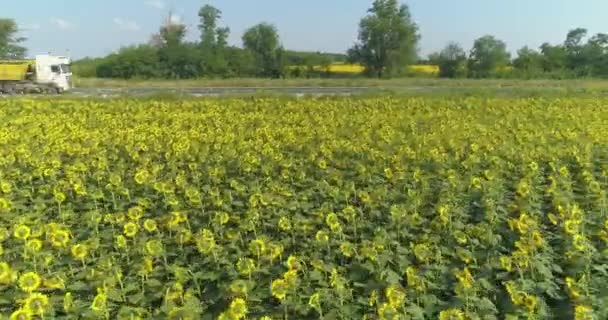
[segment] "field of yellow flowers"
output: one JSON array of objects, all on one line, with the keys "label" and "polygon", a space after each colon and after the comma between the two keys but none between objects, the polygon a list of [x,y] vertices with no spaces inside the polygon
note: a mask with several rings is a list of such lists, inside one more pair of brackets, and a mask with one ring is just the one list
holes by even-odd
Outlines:
[{"label": "field of yellow flowers", "polygon": [[7,319],[482,319],[608,319],[608,204],[606,200],[608,161],[608,99],[383,98],[242,98],[174,101],[114,100],[5,100],[0,102],[0,313]]}]

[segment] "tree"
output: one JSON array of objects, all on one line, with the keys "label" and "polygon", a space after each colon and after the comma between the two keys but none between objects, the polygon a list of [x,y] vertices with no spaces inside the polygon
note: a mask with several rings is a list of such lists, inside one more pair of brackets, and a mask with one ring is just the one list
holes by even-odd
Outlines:
[{"label": "tree", "polygon": [[221,11],[218,9],[210,5],[206,5],[200,9],[198,15],[200,19],[201,23],[199,24],[199,28],[201,32],[201,45],[204,47],[208,47],[213,48],[216,44],[216,36],[217,22],[221,16]]},{"label": "tree", "polygon": [[608,34],[598,33],[589,39],[588,43],[585,47],[584,53],[591,65],[592,75],[604,77],[608,76]]},{"label": "tree", "polygon": [[425,62],[432,65],[439,65],[440,61],[440,52],[434,52],[430,54],[427,57],[426,61],[420,61],[420,63]]},{"label": "tree", "polygon": [[475,41],[469,57],[469,69],[473,77],[488,77],[496,73],[500,68],[508,65],[510,61],[510,55],[507,50],[504,42],[493,37],[495,36],[487,35],[475,40]]},{"label": "tree", "polygon": [[567,61],[568,55],[564,47],[560,45],[555,46],[548,43],[543,43],[540,48],[542,56],[542,60],[541,64],[544,72],[557,73],[563,73],[566,68]]},{"label": "tree", "polygon": [[13,59],[19,59],[24,57],[27,50],[19,44],[26,40],[25,38],[17,36],[19,29],[15,21],[11,19],[0,19],[0,58]]},{"label": "tree", "polygon": [[542,72],[542,62],[543,58],[542,54],[537,51],[526,46],[517,51],[517,57],[513,61],[513,66],[522,76],[529,77],[536,75]]},{"label": "tree", "polygon": [[591,62],[585,54],[586,45],[583,43],[583,39],[587,36],[587,29],[581,28],[577,28],[568,32],[564,45],[567,55],[567,67],[571,70],[578,76],[586,76],[591,74],[590,66]]},{"label": "tree", "polygon": [[200,73],[200,55],[197,47],[189,43],[185,43],[184,41],[187,30],[184,24],[173,21],[171,12],[164,25],[160,29],[159,33],[161,45],[158,51],[159,62],[162,70],[164,71],[164,76],[168,78],[192,78],[197,77]]},{"label": "tree", "polygon": [[166,24],[161,27],[160,32],[160,38],[162,42],[162,46],[167,47],[176,47],[182,44],[186,34],[186,26],[180,23],[175,23],[170,21],[170,18],[166,23]]},{"label": "tree", "polygon": [[96,75],[103,78],[119,78],[128,79],[137,77],[140,78],[151,78],[161,76],[158,53],[156,49],[148,45],[140,45],[136,46],[125,47],[121,49],[116,53],[110,55],[101,61],[96,68]]},{"label": "tree", "polygon": [[227,40],[231,29],[224,27],[218,27],[217,25],[222,13],[220,10],[210,5],[206,5],[200,9],[198,14],[200,19],[199,28],[201,32],[201,41],[200,43],[202,59],[201,66],[203,74],[224,74],[227,72],[228,64],[226,57]]},{"label": "tree", "polygon": [[283,75],[284,59],[283,49],[280,42],[277,30],[275,26],[267,23],[261,23],[248,29],[244,34],[242,38],[245,49],[249,51],[253,57],[255,62],[256,73],[261,76],[279,77]]},{"label": "tree", "polygon": [[415,61],[417,53],[417,45],[420,38],[417,25],[413,21],[407,5],[399,5],[398,0],[375,0],[368,11],[368,15],[362,18],[359,25],[358,42],[349,51],[350,61],[361,63],[366,69],[368,74],[379,77],[388,76],[398,73]]},{"label": "tree", "polygon": [[442,77],[452,78],[459,77],[465,77],[467,72],[467,64],[466,66],[467,57],[465,52],[459,44],[454,42],[450,42],[435,58],[440,70],[439,74],[441,78]]}]

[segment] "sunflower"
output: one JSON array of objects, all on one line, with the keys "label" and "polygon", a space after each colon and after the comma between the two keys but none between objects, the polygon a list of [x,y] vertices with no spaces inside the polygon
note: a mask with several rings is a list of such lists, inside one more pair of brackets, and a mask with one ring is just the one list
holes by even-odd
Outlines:
[{"label": "sunflower", "polygon": [[31,233],[31,229],[28,226],[24,225],[17,225],[14,230],[14,235],[17,239],[25,241],[26,240],[30,237]]},{"label": "sunflower", "polygon": [[47,278],[43,279],[43,286],[45,289],[56,290],[61,290],[65,289],[65,284],[64,280],[59,277],[55,276],[57,277]]},{"label": "sunflower", "polygon": [[285,217],[281,217],[279,220],[278,225],[280,230],[285,231],[290,231],[292,226],[290,221],[289,218]]},{"label": "sunflower", "polygon": [[73,297],[71,292],[67,292],[64,296],[63,301],[63,308],[64,312],[69,313],[72,309],[74,305]]},{"label": "sunflower", "polygon": [[66,200],[66,195],[62,192],[54,192],[54,199],[57,203],[61,204],[62,203]]},{"label": "sunflower", "polygon": [[229,313],[231,319],[238,320],[245,318],[248,312],[248,310],[247,305],[245,300],[241,298],[236,298],[230,304],[228,313]]},{"label": "sunflower", "polygon": [[386,296],[391,307],[398,309],[404,304],[406,295],[402,288],[400,286],[396,285],[392,285],[388,287],[387,287],[385,291]]},{"label": "sunflower", "polygon": [[354,248],[351,242],[342,242],[340,245],[340,252],[346,257],[352,257],[354,253]]},{"label": "sunflower", "polygon": [[255,269],[255,263],[252,259],[248,258],[239,258],[238,262],[237,263],[237,269],[240,274],[244,275],[248,275],[252,273]]},{"label": "sunflower", "polygon": [[523,300],[525,307],[529,310],[527,311],[532,312],[536,309],[537,303],[537,299],[535,296],[526,294],[524,300]]},{"label": "sunflower", "polygon": [[327,232],[323,230],[321,230],[316,233],[315,238],[318,242],[323,243],[327,243],[329,240],[329,236]]},{"label": "sunflower", "polygon": [[26,242],[26,248],[31,251],[34,252],[39,252],[42,248],[42,241],[38,239],[31,239]]},{"label": "sunflower", "polygon": [[91,309],[94,311],[99,312],[105,312],[107,309],[107,296],[106,294],[102,292],[97,292],[99,293],[95,296],[93,301],[91,305]]},{"label": "sunflower", "polygon": [[11,320],[28,320],[32,319],[31,315],[29,311],[24,309],[18,309],[11,314],[10,319]]},{"label": "sunflower", "polygon": [[257,256],[261,256],[266,250],[266,244],[264,240],[262,239],[255,239],[250,242],[249,247],[251,252]]},{"label": "sunflower", "polygon": [[71,251],[73,257],[77,259],[82,260],[86,258],[89,252],[88,253],[88,249],[87,245],[83,244],[79,244],[72,246]]},{"label": "sunflower", "polygon": [[140,220],[143,215],[143,208],[139,207],[140,206],[136,206],[131,208],[130,208],[127,213],[127,215],[131,220],[136,221]]},{"label": "sunflower", "polygon": [[151,219],[146,219],[143,224],[144,228],[146,231],[151,233],[157,230],[157,224],[155,220]]},{"label": "sunflower", "polygon": [[220,225],[224,225],[228,223],[230,219],[230,215],[228,213],[224,212],[217,212],[214,217],[214,222],[215,222]]},{"label": "sunflower", "polygon": [[50,237],[51,244],[55,247],[60,248],[66,247],[69,241],[70,237],[70,233],[64,230],[56,230],[54,231],[53,231]]},{"label": "sunflower", "polygon": [[127,247],[127,239],[122,235],[118,235],[115,240],[116,246],[117,248],[121,249]]},{"label": "sunflower", "polygon": [[287,265],[290,270],[298,270],[301,266],[300,267],[300,262],[296,256],[290,255],[287,260]]},{"label": "sunflower", "polygon": [[129,222],[125,224],[123,228],[123,232],[125,236],[131,238],[135,236],[137,234],[138,230],[139,229],[137,224],[132,222]]},{"label": "sunflower", "polygon": [[146,253],[154,257],[159,256],[162,254],[163,250],[163,245],[161,241],[156,239],[152,240],[150,240],[146,242],[145,247],[146,249]]},{"label": "sunflower", "polygon": [[291,286],[289,287],[294,287],[297,285],[298,277],[298,271],[296,270],[289,270],[283,274],[283,279]]},{"label": "sunflower", "polygon": [[284,279],[277,279],[272,282],[271,287],[271,291],[273,296],[282,301],[283,300],[285,299],[288,291],[289,285]]},{"label": "sunflower", "polygon": [[41,283],[41,279],[39,275],[35,272],[28,272],[22,275],[21,275],[18,282],[21,289],[26,292],[32,292],[36,290],[40,287]]},{"label": "sunflower", "polygon": [[13,280],[13,272],[10,267],[8,263],[4,262],[0,262],[0,283],[3,284],[8,284],[12,282]]},{"label": "sunflower", "polygon": [[320,292],[315,292],[314,294],[309,297],[308,305],[314,309],[316,310],[320,310],[321,308],[321,296]]},{"label": "sunflower", "polygon": [[29,311],[33,315],[43,315],[49,304],[49,299],[46,295],[38,293],[31,293],[26,299],[24,304],[25,306],[25,310]]},{"label": "sunflower", "polygon": [[459,309],[448,309],[440,312],[439,319],[442,320],[465,320],[465,316],[464,312]]},{"label": "sunflower", "polygon": [[233,294],[238,295],[246,296],[248,291],[248,285],[246,281],[240,280],[234,280],[230,285],[230,289]]},{"label": "sunflower", "polygon": [[280,257],[284,250],[284,248],[282,245],[278,244],[271,243],[270,245],[269,243],[269,255],[271,259],[272,260],[276,259],[279,257]]}]

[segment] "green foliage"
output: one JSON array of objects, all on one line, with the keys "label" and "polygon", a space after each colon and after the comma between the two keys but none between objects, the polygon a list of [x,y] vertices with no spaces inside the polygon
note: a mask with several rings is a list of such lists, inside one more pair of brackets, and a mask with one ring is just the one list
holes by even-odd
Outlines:
[{"label": "green foliage", "polygon": [[93,58],[87,57],[82,59],[77,60],[72,63],[72,72],[76,75],[80,77],[87,78],[92,78],[97,77],[97,70],[98,66],[106,61],[107,57],[103,58]]},{"label": "green foliage", "polygon": [[507,66],[510,62],[510,55],[507,50],[506,45],[503,41],[497,39],[493,36],[487,35],[475,40],[475,41],[469,57],[468,67],[472,77],[478,78],[489,77],[495,74],[502,67]]},{"label": "green foliage", "polygon": [[541,73],[542,69],[543,55],[537,51],[533,50],[526,46],[517,51],[517,57],[513,61],[513,66],[515,70],[519,77],[526,78],[532,78]]},{"label": "green foliage", "polygon": [[467,57],[465,52],[458,43],[449,43],[434,59],[439,67],[440,71],[440,77],[451,78],[461,78],[467,76]]},{"label": "green foliage", "polygon": [[201,33],[200,49],[201,61],[201,74],[208,76],[227,75],[229,67],[229,62],[226,57],[227,51],[227,39],[231,30],[226,27],[217,27],[218,21],[221,17],[222,12],[218,9],[210,5],[206,5],[200,9],[198,14],[201,22],[199,26]]},{"label": "green foliage", "polygon": [[7,59],[19,59],[24,57],[27,51],[25,47],[18,45],[27,39],[17,36],[19,29],[17,23],[12,19],[0,19],[0,58]]},{"label": "green foliage", "polygon": [[99,63],[96,68],[96,76],[103,78],[120,78],[124,79],[139,78],[152,78],[162,76],[161,71],[158,50],[148,45],[141,45],[122,48],[119,52],[100,60],[89,60],[84,62],[85,67],[88,64],[89,71],[76,69],[77,75],[79,71],[90,72],[91,65],[95,63]]},{"label": "green foliage", "polygon": [[417,44],[420,38],[417,25],[414,23],[407,5],[399,5],[398,0],[375,0],[368,12],[369,14],[360,20],[358,42],[348,52],[351,61],[359,63],[365,66],[368,74],[379,77],[396,75],[406,66],[416,60]]},{"label": "green foliage", "polygon": [[283,75],[285,60],[284,50],[281,46],[277,29],[274,25],[266,23],[261,23],[246,30],[242,38],[244,48],[249,51],[252,56],[254,61],[255,71],[256,75],[260,76],[277,78]]}]

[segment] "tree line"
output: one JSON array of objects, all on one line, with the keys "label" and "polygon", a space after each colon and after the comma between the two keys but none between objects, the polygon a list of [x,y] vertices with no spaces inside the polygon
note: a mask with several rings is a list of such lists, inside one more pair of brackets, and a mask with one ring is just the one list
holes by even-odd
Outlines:
[{"label": "tree line", "polygon": [[[105,57],[81,59],[74,64],[74,72],[81,76],[112,78],[158,78],[181,79],[205,77],[307,77],[323,75],[317,66],[327,66],[337,62],[345,62],[364,66],[366,76],[378,78],[404,76],[406,66],[416,63],[439,65],[439,76],[449,78],[491,78],[495,77],[542,78],[608,77],[608,34],[601,33],[588,37],[587,30],[580,28],[569,31],[564,42],[560,44],[543,43],[538,50],[527,47],[521,48],[513,58],[508,50],[506,43],[491,35],[485,35],[476,40],[468,52],[458,43],[450,42],[442,50],[422,59],[418,56],[418,48],[421,37],[408,6],[396,0],[375,0],[364,17],[360,21],[357,42],[344,54],[331,54],[316,52],[299,52],[287,50],[282,46],[277,29],[272,23],[261,23],[247,29],[243,35],[241,47],[229,45],[227,40],[230,34],[230,28],[221,25],[222,11],[210,5],[205,5],[198,11],[200,38],[195,41],[186,41],[186,26],[169,18],[146,43],[125,47]],[[0,58],[21,58],[27,51],[20,45],[25,39],[17,36],[19,31],[16,23],[10,19],[0,19]]]}]

